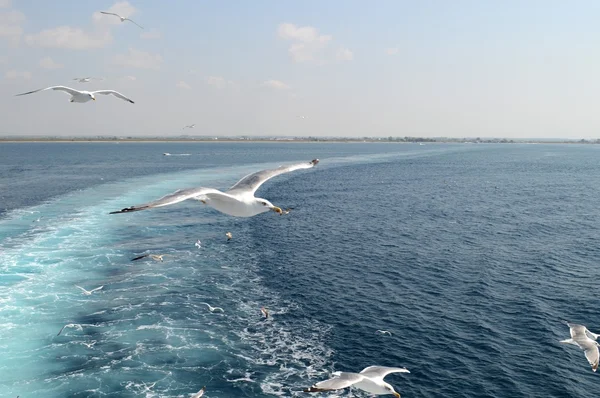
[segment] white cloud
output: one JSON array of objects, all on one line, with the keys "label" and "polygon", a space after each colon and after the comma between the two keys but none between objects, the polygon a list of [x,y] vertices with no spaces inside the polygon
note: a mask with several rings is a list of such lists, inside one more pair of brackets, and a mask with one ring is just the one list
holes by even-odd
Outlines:
[{"label": "white cloud", "polygon": [[187,83],[184,81],[179,81],[176,85],[176,87],[181,88],[186,90],[190,90],[191,88],[191,86]]},{"label": "white cloud", "polygon": [[10,70],[5,73],[5,78],[8,79],[19,79],[19,78],[27,80],[31,79],[32,75],[29,71],[25,71]]},{"label": "white cloud", "polygon": [[162,37],[162,35],[158,30],[154,29],[153,29],[146,32],[143,32],[140,34],[140,38],[148,40],[157,39],[158,39]]},{"label": "white cloud", "polygon": [[110,32],[106,31],[102,33],[95,33],[91,34],[80,29],[68,26],[62,26],[45,30],[35,34],[25,36],[25,42],[29,45],[34,47],[51,48],[59,48],[77,50],[82,50],[98,48],[102,48],[112,41],[112,37]]},{"label": "white cloud", "polygon": [[21,26],[25,19],[25,15],[21,12],[16,10],[9,10],[11,11],[0,12],[0,38],[6,39],[10,44],[15,46],[19,43],[23,30]]},{"label": "white cloud", "polygon": [[[131,17],[137,10],[127,0],[122,2],[117,2],[107,9],[101,10],[107,12],[115,13],[125,18]],[[99,24],[110,25],[118,25],[122,23],[119,18],[113,15],[109,15],[101,14],[99,11],[95,11],[92,17],[95,23]]]},{"label": "white cloud", "polygon": [[222,77],[214,76],[210,76],[205,79],[207,84],[211,85],[218,88],[222,88],[228,85],[233,85],[234,83],[233,82]]},{"label": "white cloud", "polygon": [[44,57],[46,58],[41,59],[39,63],[40,66],[45,69],[59,69],[64,67],[64,65],[62,64],[56,63],[53,59],[49,57]]},{"label": "white cloud", "polygon": [[321,35],[316,28],[309,26],[299,27],[290,23],[284,23],[279,25],[278,30],[279,37],[286,40],[290,40],[294,42],[289,48],[288,51],[290,55],[295,62],[306,62],[315,61],[318,55],[327,45],[332,40],[332,36],[328,35]]},{"label": "white cloud", "polygon": [[399,50],[398,48],[387,48],[385,51],[387,55],[394,55],[398,54]]},{"label": "white cloud", "polygon": [[276,80],[268,80],[263,83],[263,85],[274,89],[282,90],[286,90],[291,88],[290,86],[280,81]]},{"label": "white cloud", "polygon": [[163,57],[158,54],[153,54],[146,52],[130,48],[128,54],[122,54],[116,55],[113,59],[113,63],[117,65],[126,67],[144,69],[148,69],[159,70],[163,61]]},{"label": "white cloud", "polygon": [[353,60],[353,52],[346,48],[339,48],[336,54],[336,59],[340,61],[349,61]]}]

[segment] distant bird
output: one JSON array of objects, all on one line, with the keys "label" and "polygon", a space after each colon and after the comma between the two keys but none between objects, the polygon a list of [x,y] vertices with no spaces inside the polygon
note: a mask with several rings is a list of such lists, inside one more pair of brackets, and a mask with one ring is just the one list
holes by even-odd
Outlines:
[{"label": "distant bird", "polygon": [[80,83],[85,83],[89,82],[94,79],[100,80],[104,80],[102,78],[86,77],[78,77],[80,78],[75,78],[71,80],[77,81]]},{"label": "distant bird", "polygon": [[93,292],[101,290],[104,287],[102,286],[98,287],[88,291],[88,290],[85,289],[77,285],[74,286],[78,288],[83,291],[82,292],[83,295],[88,295],[88,296],[92,294]]},{"label": "distant bird", "polygon": [[75,103],[84,103],[94,99],[95,102],[96,98],[95,95],[113,95],[118,98],[122,99],[129,102],[133,104],[135,102],[116,91],[112,90],[84,91],[80,91],[68,87],[62,86],[53,86],[24,93],[15,95],[20,96],[36,93],[41,91],[52,90],[62,91],[67,93],[71,95],[70,102]]},{"label": "distant bird", "polygon": [[322,392],[341,389],[353,386],[374,395],[393,395],[397,398],[400,398],[400,394],[388,383],[383,380],[385,376],[391,373],[410,373],[407,368],[402,368],[375,366],[369,366],[361,371],[360,373],[336,372],[333,373],[334,377],[330,379],[317,383],[309,388],[302,391],[307,392]]},{"label": "distant bird", "polygon": [[144,28],[129,18],[123,17],[115,13],[101,11],[99,12],[106,15],[110,15],[117,16],[119,19],[120,17],[121,22],[128,21],[132,22],[133,23],[139,27],[143,29],[145,29]]},{"label": "distant bird", "polygon": [[156,261],[163,261],[164,254],[159,255],[153,254],[145,254],[131,259],[131,261],[134,261],[139,260],[144,258],[149,257]]},{"label": "distant bird", "polygon": [[198,240],[197,241],[195,244],[195,245],[197,248],[201,248],[201,242],[202,241]]},{"label": "distant bird", "polygon": [[197,393],[193,394],[192,394],[190,398],[199,398],[203,396],[206,388],[204,385]]},{"label": "distant bird", "polygon": [[65,328],[75,328],[78,330],[82,330],[82,326],[79,324],[67,324],[63,326],[58,333],[57,336],[59,336]]},{"label": "distant bird", "polygon": [[599,365],[600,357],[598,346],[600,346],[595,340],[600,336],[591,332],[583,325],[567,323],[570,329],[571,338],[560,341],[560,343],[576,345],[584,351],[586,358],[591,366],[593,371],[596,372]]},{"label": "distant bird", "polygon": [[273,177],[296,170],[312,168],[320,162],[317,158],[309,162],[293,164],[270,170],[264,170],[247,175],[230,188],[226,193],[215,189],[202,187],[182,189],[151,202],[120,209],[109,214],[123,213],[144,210],[157,207],[161,207],[181,202],[188,199],[193,199],[201,201],[219,211],[232,216],[243,217],[250,217],[270,211],[281,214],[283,210],[265,199],[254,197],[255,193],[261,185]]},{"label": "distant bird", "polygon": [[171,154],[167,152],[163,153],[164,156],[171,156]]},{"label": "distant bird", "polygon": [[301,119],[306,119],[307,117],[302,115],[298,115],[300,116],[296,116]]},{"label": "distant bird", "polygon": [[231,232],[228,232],[224,235],[226,235],[228,241],[230,241],[232,239],[232,235]]},{"label": "distant bird", "polygon": [[263,307],[261,307],[261,311],[263,315],[266,318],[264,319],[268,319],[269,317],[269,312],[267,308]]},{"label": "distant bird", "polygon": [[383,335],[387,335],[392,336],[392,333],[390,331],[384,330],[377,330],[376,332],[381,334]]},{"label": "distant bird", "polygon": [[190,128],[190,129],[194,128],[196,124],[190,124],[192,125],[188,125],[182,128],[183,129]]},{"label": "distant bird", "polygon": [[214,307],[207,303],[201,303],[199,304],[203,304],[207,306],[209,311],[212,313],[214,313],[216,311],[224,312],[224,310],[220,307]]}]

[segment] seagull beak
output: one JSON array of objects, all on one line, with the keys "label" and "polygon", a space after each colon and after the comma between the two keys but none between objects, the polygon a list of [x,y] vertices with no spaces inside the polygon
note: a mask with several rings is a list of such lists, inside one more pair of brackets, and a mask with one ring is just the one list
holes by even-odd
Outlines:
[{"label": "seagull beak", "polygon": [[275,206],[270,209],[279,214],[282,214],[282,209],[276,206]]},{"label": "seagull beak", "polygon": [[399,393],[395,392],[393,393],[396,398],[400,398],[401,397]]},{"label": "seagull beak", "polygon": [[91,99],[95,101],[97,99],[95,97],[91,97],[93,98]]}]

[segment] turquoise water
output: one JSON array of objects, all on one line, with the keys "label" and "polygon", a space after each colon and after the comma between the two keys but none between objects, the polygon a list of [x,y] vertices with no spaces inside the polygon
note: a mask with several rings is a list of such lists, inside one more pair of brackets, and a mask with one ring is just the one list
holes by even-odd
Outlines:
[{"label": "turquoise water", "polygon": [[[228,144],[46,144],[0,144],[0,349],[0,396],[95,397],[185,397],[207,385],[207,397],[308,396],[300,391],[337,370],[357,371],[369,365],[406,366],[411,373],[386,378],[405,397],[589,396],[598,384],[580,349],[557,344],[569,335],[563,319],[586,324],[593,331],[600,331],[596,292],[599,222],[595,202],[600,193],[600,171],[597,146],[555,145]],[[268,181],[257,193],[279,206],[295,208],[286,217],[267,213],[250,219],[232,218],[192,201],[161,209],[111,216],[107,212],[159,197],[180,187],[209,186],[225,189],[250,171],[318,157],[322,161],[315,169],[297,172]],[[144,252],[166,253],[164,262],[129,260]],[[105,288],[88,297],[74,285]],[[315,396],[366,396],[356,390]],[[224,314],[208,312],[203,302],[225,308]],[[266,322],[260,317],[260,306],[269,307],[272,317]],[[375,334],[378,328],[392,331],[392,337]],[[63,324],[79,324],[56,336]],[[224,236],[229,230],[234,236],[230,243]],[[166,152],[190,156],[162,156]]]}]

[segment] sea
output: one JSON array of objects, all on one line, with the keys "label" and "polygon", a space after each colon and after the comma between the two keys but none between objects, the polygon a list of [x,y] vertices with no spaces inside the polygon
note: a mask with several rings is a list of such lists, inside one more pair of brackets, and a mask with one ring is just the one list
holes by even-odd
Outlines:
[{"label": "sea", "polygon": [[[308,395],[301,390],[340,371],[357,372],[370,365],[405,367],[411,371],[385,377],[403,397],[588,397],[600,394],[600,375],[593,372],[580,348],[558,343],[570,336],[565,321],[581,323],[600,333],[600,209],[600,145],[329,143],[66,143],[0,143],[0,397],[188,397],[206,385],[205,397],[368,397],[356,388]],[[263,184],[256,194],[291,212],[281,216],[271,211],[248,219],[224,215],[195,200],[134,213],[108,215],[110,211],[153,200],[180,188],[203,186],[226,189],[250,172],[320,158],[317,167],[279,176]],[[146,253],[165,254],[164,261],[130,259]],[[104,287],[87,296],[75,285],[88,289]],[[205,302],[225,311],[211,313]],[[262,318],[261,307],[269,309],[270,318]]]}]

